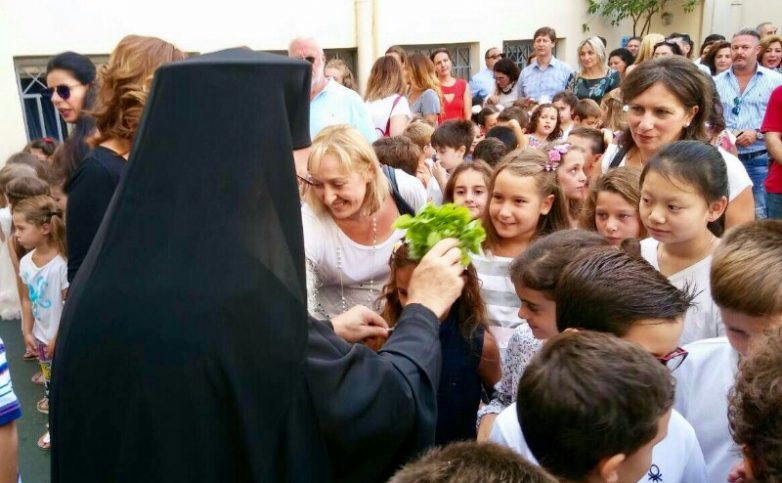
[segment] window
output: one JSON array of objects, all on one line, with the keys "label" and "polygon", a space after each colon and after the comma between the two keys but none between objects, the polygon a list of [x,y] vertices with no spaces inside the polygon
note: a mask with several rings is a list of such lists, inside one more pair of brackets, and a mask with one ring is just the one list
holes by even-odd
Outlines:
[{"label": "window", "polygon": [[469,80],[471,69],[471,46],[468,44],[451,44],[449,45],[408,45],[402,46],[409,54],[414,53],[422,53],[428,57],[434,49],[443,47],[447,49],[450,55],[452,63],[452,73],[455,77]]},{"label": "window", "polygon": [[[503,51],[508,59],[512,60],[514,62],[522,69],[527,66],[527,60],[534,52],[534,40],[531,39],[527,40],[521,40],[503,41]],[[552,55],[556,57],[557,54],[555,45]]]}]

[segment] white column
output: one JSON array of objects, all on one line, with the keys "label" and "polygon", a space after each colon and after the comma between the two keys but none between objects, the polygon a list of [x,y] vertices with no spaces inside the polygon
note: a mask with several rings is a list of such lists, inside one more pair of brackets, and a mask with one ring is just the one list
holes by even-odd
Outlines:
[{"label": "white column", "polygon": [[376,4],[376,0],[355,0],[356,37],[357,55],[357,63],[356,68],[359,79],[360,89],[362,93],[364,92],[371,68],[375,60],[380,54],[377,50]]}]

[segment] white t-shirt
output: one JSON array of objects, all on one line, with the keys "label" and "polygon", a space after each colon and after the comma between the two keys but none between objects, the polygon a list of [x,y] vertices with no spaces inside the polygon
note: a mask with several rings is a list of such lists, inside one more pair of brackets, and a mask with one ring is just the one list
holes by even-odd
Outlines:
[{"label": "white t-shirt", "polygon": [[677,381],[675,407],[689,422],[693,427],[700,443],[706,463],[710,482],[724,482],[733,465],[741,461],[741,450],[733,441],[729,431],[728,412],[728,394],[733,386],[738,369],[739,355],[732,347],[725,336],[698,341],[684,347],[690,353],[683,363],[673,374]]},{"label": "white t-shirt", "polygon": [[[379,137],[383,137],[389,120],[392,116],[403,115],[409,120],[412,118],[408,100],[405,96],[395,94],[379,100],[365,102],[374,127]],[[394,103],[397,98],[399,99],[394,107]]]},{"label": "white t-shirt", "polygon": [[[733,200],[743,191],[748,188],[752,187],[752,182],[748,175],[745,167],[737,157],[726,151],[721,148],[718,148],[726,164],[729,187],[729,201]],[[605,151],[601,160],[601,164],[602,174],[607,172],[614,157],[620,148],[615,144],[610,144]],[[621,160],[620,166],[625,166],[626,157]]]},{"label": "white t-shirt", "polygon": [[489,253],[485,252],[479,255],[472,255],[472,261],[481,284],[481,294],[484,300],[490,325],[513,329],[524,322],[518,315],[521,302],[516,294],[514,286],[510,278],[509,267],[513,259],[506,257],[495,256]]},{"label": "white t-shirt", "polygon": [[[647,483],[651,481],[661,481],[667,483],[704,483],[717,480],[707,480],[704,458],[693,428],[677,411],[673,409],[668,426],[668,435],[653,448],[652,465],[646,475],[640,479],[638,483]],[[516,403],[513,403],[500,413],[493,425],[489,441],[511,448],[534,464],[539,464],[527,445],[521,430],[516,411]]]},{"label": "white t-shirt", "polygon": [[[390,237],[373,246],[361,245],[350,239],[337,225],[328,212],[317,215],[307,203],[302,203],[302,218],[305,255],[309,266],[312,270],[308,279],[308,300],[314,301],[316,305],[310,305],[309,310],[315,317],[330,318],[343,312],[342,294],[346,300],[344,306],[348,309],[358,304],[364,305],[379,311],[377,300],[384,284],[388,282],[389,270],[389,261],[394,245],[404,234],[404,230],[395,230]],[[422,184],[417,178],[397,169],[395,172],[399,191],[403,199],[416,211],[420,210],[426,203],[426,194]]]},{"label": "white t-shirt", "polygon": [[[710,255],[705,258],[679,272],[668,277],[669,281],[679,289],[689,288],[695,294],[694,305],[686,312],[684,320],[684,328],[679,343],[683,345],[699,340],[721,336],[725,333],[721,318],[721,314],[711,295],[710,286],[710,269],[712,256]],[[659,242],[651,237],[641,241],[641,254],[655,269],[660,270],[659,266],[658,253]]]},{"label": "white t-shirt", "polygon": [[56,335],[58,330],[63,306],[63,299],[62,292],[69,287],[67,276],[67,262],[62,256],[57,255],[45,265],[41,267],[36,266],[32,259],[35,249],[20,259],[19,270],[20,278],[27,288],[34,318],[33,336],[40,341],[48,344]]}]

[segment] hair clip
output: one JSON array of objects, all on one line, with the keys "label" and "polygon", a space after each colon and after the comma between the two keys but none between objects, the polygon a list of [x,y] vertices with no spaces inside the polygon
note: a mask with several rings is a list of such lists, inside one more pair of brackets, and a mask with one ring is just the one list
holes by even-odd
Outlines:
[{"label": "hair clip", "polygon": [[624,106],[623,104],[622,111],[626,113],[629,112],[630,107],[628,106],[630,105],[625,104]]},{"label": "hair clip", "polygon": [[45,137],[41,140],[46,144],[52,144],[54,142],[52,138],[48,137]]},{"label": "hair clip", "polygon": [[556,171],[559,165],[562,160],[562,156],[568,153],[570,146],[569,144],[561,144],[555,146],[548,151],[548,158],[549,160],[544,166],[545,171],[550,172]]}]

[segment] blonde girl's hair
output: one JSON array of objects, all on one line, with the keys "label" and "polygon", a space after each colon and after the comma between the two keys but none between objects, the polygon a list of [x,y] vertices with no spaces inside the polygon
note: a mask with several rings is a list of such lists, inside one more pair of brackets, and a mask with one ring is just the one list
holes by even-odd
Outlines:
[{"label": "blonde girl's hair", "polygon": [[601,108],[604,108],[603,117],[603,126],[614,132],[623,131],[627,128],[626,112],[624,110],[624,103],[620,89],[616,88],[604,95],[601,101]]},{"label": "blonde girl's hair", "polygon": [[[641,170],[636,168],[624,166],[612,169],[598,178],[590,189],[582,214],[580,226],[584,229],[592,231],[597,231],[597,227],[595,221],[595,215],[596,203],[598,196],[601,192],[607,192],[616,194],[622,197],[627,203],[636,208],[637,212],[640,201],[640,180]],[[640,228],[639,239],[646,238],[646,233],[645,226],[640,221],[639,215],[639,222]]]},{"label": "blonde girl's hair", "polygon": [[565,197],[556,179],[556,173],[554,169],[546,169],[549,164],[548,156],[542,150],[529,149],[514,151],[505,156],[494,172],[489,187],[489,204],[483,216],[482,223],[487,234],[484,248],[489,250],[499,245],[501,238],[497,232],[491,220],[490,213],[490,206],[493,192],[498,175],[506,170],[512,175],[522,177],[533,177],[540,197],[545,198],[551,195],[555,196],[549,214],[539,216],[536,233],[536,238],[560,230],[570,228]]},{"label": "blonde girl's hair", "polygon": [[655,45],[665,40],[665,36],[658,33],[651,33],[643,37],[635,61],[633,65],[638,65],[645,61],[651,60],[653,58],[654,48]]},{"label": "blonde girl's hair", "polygon": [[27,198],[18,202],[14,208],[13,213],[24,217],[25,221],[38,227],[49,224],[50,228],[50,241],[57,249],[60,255],[67,257],[67,251],[65,231],[64,214],[58,209],[54,200],[49,195],[40,195]]},{"label": "blonde girl's hair", "polygon": [[[308,173],[317,172],[325,156],[334,156],[343,170],[348,173],[357,173],[367,178],[367,186],[364,200],[360,209],[360,214],[364,216],[374,213],[380,209],[386,198],[390,193],[390,187],[373,148],[356,129],[348,125],[334,125],[324,129],[317,135],[312,144],[308,160]],[[325,213],[327,209],[311,188],[305,196],[306,201],[317,214]]]},{"label": "blonde girl's hair", "polygon": [[120,139],[132,141],[140,120],[155,71],[163,64],[186,59],[186,55],[172,44],[157,38],[134,35],[130,35],[123,38],[111,53],[108,63],[102,66],[98,72],[98,88],[96,106],[91,113],[95,120],[96,133],[87,140],[94,147],[110,139]]},{"label": "blonde girl's hair", "polygon": [[399,63],[392,57],[388,56],[384,56],[377,59],[373,65],[370,74],[366,89],[365,100],[370,102],[386,98],[393,95],[402,95],[405,90],[405,86],[402,68]]},{"label": "blonde girl's hair", "polygon": [[324,69],[334,69],[339,70],[342,74],[342,84],[343,86],[355,91],[358,92],[358,85],[355,80],[352,72],[345,62],[341,59],[337,58],[333,58],[327,62]]},{"label": "blonde girl's hair", "polygon": [[608,70],[607,60],[607,53],[604,45],[602,41],[599,37],[594,36],[586,39],[580,43],[577,49],[578,58],[579,58],[578,62],[583,72],[583,66],[580,59],[581,50],[586,46],[589,45],[598,57],[598,63],[605,74]]},{"label": "blonde girl's hair", "polygon": [[429,89],[434,90],[437,94],[442,106],[442,93],[439,80],[436,74],[434,65],[430,59],[425,54],[415,53],[408,57],[408,63],[406,64],[408,71],[408,81],[410,82],[411,92],[423,92]]}]

